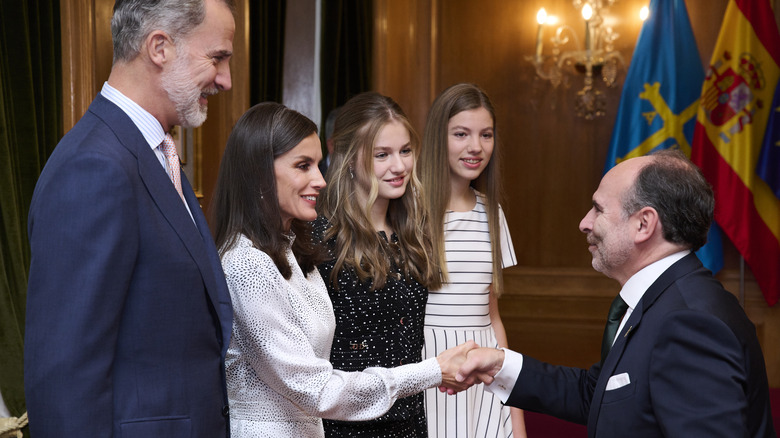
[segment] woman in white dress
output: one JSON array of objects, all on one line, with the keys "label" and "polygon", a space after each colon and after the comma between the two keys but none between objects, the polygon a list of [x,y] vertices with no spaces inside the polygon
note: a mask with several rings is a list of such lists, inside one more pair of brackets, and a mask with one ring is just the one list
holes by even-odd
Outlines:
[{"label": "woman in white dress", "polygon": [[328,360],[335,327],[333,310],[325,285],[316,267],[322,259],[321,248],[312,242],[310,221],[316,219],[315,205],[320,191],[326,185],[317,166],[322,157],[321,145],[315,124],[302,115],[279,104],[268,102],[251,107],[238,121],[228,141],[221,165],[213,203],[215,241],[220,252],[234,311],[232,337],[226,360],[231,437],[323,437],[322,417],[345,420],[368,420],[384,414],[396,400],[438,385],[443,381],[453,384],[459,355],[475,345],[470,344],[432,359],[395,368],[370,368],[360,372],[345,372],[333,369]]},{"label": "woman in white dress", "polygon": [[[506,333],[499,314],[497,302],[503,287],[502,269],[516,264],[516,259],[507,225],[500,203],[499,147],[493,106],[484,91],[472,84],[457,84],[447,89],[434,101],[427,118],[419,167],[420,177],[430,208],[434,248],[438,251],[440,260],[447,260],[442,265],[444,284],[440,290],[430,290],[426,310],[424,359],[433,357],[450,347],[472,340],[483,347],[507,347]],[[526,437],[522,411],[503,406],[498,398],[484,390],[484,385],[477,385],[454,396],[448,396],[434,389],[425,391],[426,412],[429,438]]]}]

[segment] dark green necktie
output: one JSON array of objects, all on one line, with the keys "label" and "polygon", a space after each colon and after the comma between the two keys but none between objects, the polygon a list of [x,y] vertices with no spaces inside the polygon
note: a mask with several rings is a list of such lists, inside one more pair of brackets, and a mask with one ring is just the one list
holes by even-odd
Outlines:
[{"label": "dark green necktie", "polygon": [[603,363],[608,353],[611,348],[621,321],[628,307],[627,303],[618,294],[613,301],[609,310],[607,323],[603,335],[601,353],[601,362]]}]

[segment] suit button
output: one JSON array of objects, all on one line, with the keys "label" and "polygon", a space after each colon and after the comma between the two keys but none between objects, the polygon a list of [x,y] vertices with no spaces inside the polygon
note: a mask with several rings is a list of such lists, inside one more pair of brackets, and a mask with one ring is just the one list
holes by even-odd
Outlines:
[{"label": "suit button", "polygon": [[224,417],[228,417],[229,415],[229,407],[228,405],[224,405],[222,409],[222,414]]}]

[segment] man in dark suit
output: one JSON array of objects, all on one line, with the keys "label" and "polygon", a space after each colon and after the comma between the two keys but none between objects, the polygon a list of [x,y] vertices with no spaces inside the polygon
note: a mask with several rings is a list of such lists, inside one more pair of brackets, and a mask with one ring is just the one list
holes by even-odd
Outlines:
[{"label": "man in dark suit", "polygon": [[698,170],[680,152],[666,151],[625,161],[607,172],[593,198],[593,206],[580,224],[580,230],[586,234],[595,269],[620,282],[623,314],[614,318],[618,331],[604,334],[603,359],[588,370],[550,365],[511,351],[481,348],[471,352],[457,379],[490,383],[489,388],[508,404],[587,425],[589,437],[774,437],[765,364],[754,327],[737,301],[702,265],[693,252],[705,243],[715,204],[711,189]]},{"label": "man in dark suit", "polygon": [[173,144],[166,135],[175,125],[198,126],[205,120],[208,96],[231,87],[229,64],[235,27],[232,6],[228,0],[179,1],[117,0],[112,21],[114,61],[109,79],[82,119],[63,138],[47,162],[34,191],[28,223],[32,259],[29,279],[25,341],[25,389],[32,437],[227,437],[228,415],[223,362],[231,331],[232,315],[229,294],[209,228],[195,196],[180,168]]}]

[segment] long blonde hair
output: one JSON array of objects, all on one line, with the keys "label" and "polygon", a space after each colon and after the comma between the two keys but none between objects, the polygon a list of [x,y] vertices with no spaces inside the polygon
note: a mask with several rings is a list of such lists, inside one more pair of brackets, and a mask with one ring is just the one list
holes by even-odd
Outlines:
[{"label": "long blonde hair", "polygon": [[[411,144],[416,163],[420,152],[419,139],[399,105],[390,98],[373,92],[367,92],[353,97],[342,107],[336,120],[333,136],[334,149],[327,175],[327,187],[318,199],[318,210],[332,225],[323,237],[325,241],[335,238],[335,262],[330,280],[333,287],[338,287],[337,277],[342,268],[349,267],[354,269],[361,281],[371,281],[373,291],[384,287],[393,263],[400,268],[406,277],[412,277],[427,288],[440,288],[441,282],[438,261],[432,248],[430,222],[415,165],[411,172],[407,188],[403,196],[389,201],[387,219],[398,239],[398,249],[384,240],[371,225],[370,212],[377,198],[378,186],[373,167],[373,150],[380,130],[387,124],[394,121],[402,124],[409,132]],[[360,189],[354,176],[356,166],[361,166],[364,174],[368,175],[371,182],[366,203],[359,202],[362,198],[356,195]]]},{"label": "long blonde hair", "polygon": [[444,237],[444,218],[451,194],[450,171],[448,156],[448,123],[451,118],[463,111],[484,108],[489,112],[493,120],[494,136],[494,147],[491,158],[483,172],[470,185],[485,195],[485,206],[487,214],[493,266],[493,291],[498,297],[503,290],[502,259],[499,219],[499,206],[501,202],[500,145],[494,108],[486,93],[475,84],[461,83],[449,87],[436,98],[428,114],[423,139],[423,145],[419,163],[420,178],[429,206],[433,231],[432,237],[435,252],[442,265],[441,269],[444,282],[448,281]]}]

